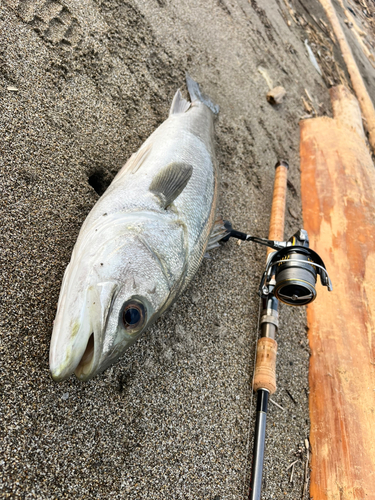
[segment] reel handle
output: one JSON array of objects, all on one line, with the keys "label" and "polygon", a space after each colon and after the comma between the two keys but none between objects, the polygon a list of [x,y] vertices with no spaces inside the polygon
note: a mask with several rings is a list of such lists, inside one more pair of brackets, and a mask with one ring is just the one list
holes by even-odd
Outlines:
[{"label": "reel handle", "polygon": [[[275,175],[273,196],[271,214],[268,240],[283,241],[284,239],[284,233],[285,211],[287,187],[287,175],[289,167],[288,163],[285,161],[278,161],[275,166]],[[267,248],[267,256],[274,251],[272,248]]]}]

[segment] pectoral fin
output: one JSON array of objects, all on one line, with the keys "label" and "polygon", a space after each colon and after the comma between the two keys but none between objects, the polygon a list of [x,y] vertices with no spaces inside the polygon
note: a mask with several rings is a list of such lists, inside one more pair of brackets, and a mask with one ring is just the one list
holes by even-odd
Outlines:
[{"label": "pectoral fin", "polygon": [[220,246],[218,242],[224,238],[224,237],[228,235],[228,232],[224,225],[224,221],[220,218],[220,219],[216,220],[210,236],[210,238],[206,249],[207,251],[211,250]]},{"label": "pectoral fin", "polygon": [[186,186],[193,172],[193,166],[178,162],[172,163],[163,168],[152,181],[149,190],[158,197],[163,208],[167,208],[181,193]]}]

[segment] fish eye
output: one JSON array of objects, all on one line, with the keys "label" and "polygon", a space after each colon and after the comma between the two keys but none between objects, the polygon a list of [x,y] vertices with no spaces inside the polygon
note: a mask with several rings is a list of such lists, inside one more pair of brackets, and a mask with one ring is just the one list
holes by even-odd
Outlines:
[{"label": "fish eye", "polygon": [[139,329],[144,323],[146,318],[145,309],[142,303],[138,301],[132,300],[125,304],[123,312],[123,321],[124,325],[127,330]]}]

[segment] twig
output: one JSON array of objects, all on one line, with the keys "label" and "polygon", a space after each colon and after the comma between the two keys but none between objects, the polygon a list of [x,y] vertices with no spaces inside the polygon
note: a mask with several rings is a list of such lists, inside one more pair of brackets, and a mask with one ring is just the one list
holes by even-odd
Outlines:
[{"label": "twig", "polygon": [[312,109],[315,113],[316,115],[318,114],[316,108],[314,107],[313,100],[310,94],[306,88],[305,87],[305,92],[310,102]]},{"label": "twig", "polygon": [[304,500],[307,490],[308,482],[308,478],[309,466],[310,454],[308,446],[307,448],[307,453],[305,465],[304,478],[304,482],[302,496],[302,500]]},{"label": "twig", "polygon": [[288,482],[292,483],[294,470],[294,464],[293,464],[291,472],[290,481]]},{"label": "twig", "polygon": [[287,467],[286,472],[288,470],[298,462],[298,459],[296,460]]},{"label": "twig", "polygon": [[297,402],[296,401],[289,391],[286,389],[286,391],[288,395],[295,405],[297,405]]},{"label": "twig", "polygon": [[276,406],[282,410],[285,411],[285,409],[277,403],[270,398],[269,399],[270,403],[271,402]]},{"label": "twig", "polygon": [[311,95],[310,94],[306,88],[305,87],[305,92],[307,96],[311,103],[313,102],[312,99]]},{"label": "twig", "polygon": [[311,114],[313,110],[312,106],[309,104],[303,96],[301,96],[301,99],[303,103],[304,108],[307,113]]}]

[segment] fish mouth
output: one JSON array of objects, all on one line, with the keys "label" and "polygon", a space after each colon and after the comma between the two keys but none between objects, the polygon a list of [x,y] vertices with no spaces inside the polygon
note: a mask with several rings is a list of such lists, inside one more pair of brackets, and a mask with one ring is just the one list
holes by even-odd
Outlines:
[{"label": "fish mouth", "polygon": [[67,345],[54,345],[50,352],[50,370],[52,378],[55,382],[61,382],[65,380],[75,373],[79,380],[87,380],[92,377],[96,373],[97,363],[95,356],[98,350],[98,343],[95,339],[95,335],[93,331],[92,333],[82,334],[82,339],[77,346],[71,342]]},{"label": "fish mouth", "polygon": [[61,320],[65,311],[59,311],[52,335],[50,353],[50,369],[52,377],[56,382],[64,380],[74,373],[80,381],[86,381],[96,375],[101,367],[103,356],[103,345],[106,332],[108,319],[116,294],[118,286],[117,282],[101,282],[87,287],[82,301],[82,305],[77,315],[67,324]]},{"label": "fish mouth", "polygon": [[51,374],[52,377],[55,382],[60,382],[70,377],[74,373],[79,381],[86,381],[94,377],[100,370],[98,370],[98,360],[95,355],[98,354],[98,341],[96,341],[94,332],[92,332],[87,341],[85,348],[79,351],[82,352],[77,357],[71,356],[70,362],[62,366],[60,365],[50,366]]},{"label": "fish mouth", "polygon": [[93,369],[95,349],[95,336],[92,332],[89,338],[84,352],[74,372],[76,376],[79,380],[84,381],[93,376]]},{"label": "fish mouth", "polygon": [[63,360],[54,352],[50,354],[50,370],[52,378],[55,382],[60,382],[69,378],[74,372],[79,380],[86,380],[93,376],[94,368],[94,362],[95,346],[94,333],[91,333],[86,344],[75,350],[76,354],[72,354],[72,350],[70,349],[69,355]]}]

